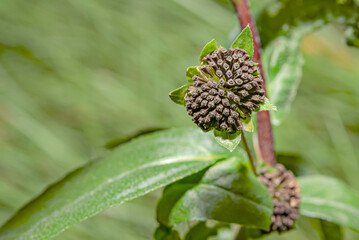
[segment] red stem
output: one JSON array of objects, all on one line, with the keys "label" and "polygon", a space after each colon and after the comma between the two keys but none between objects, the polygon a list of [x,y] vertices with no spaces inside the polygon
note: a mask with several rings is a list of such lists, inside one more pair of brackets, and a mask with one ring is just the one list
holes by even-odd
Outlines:
[{"label": "red stem", "polygon": [[[267,164],[274,166],[276,163],[274,148],[274,143],[272,129],[269,112],[267,111],[262,111],[257,113],[258,138],[260,151],[263,161]],[[265,90],[265,78],[262,66],[261,56],[260,39],[256,26],[255,22],[252,17],[249,8],[247,0],[232,0],[233,5],[237,14],[238,19],[242,29],[249,25],[252,32],[254,43],[254,52],[253,61],[258,63],[258,64],[263,80],[262,86]]]}]

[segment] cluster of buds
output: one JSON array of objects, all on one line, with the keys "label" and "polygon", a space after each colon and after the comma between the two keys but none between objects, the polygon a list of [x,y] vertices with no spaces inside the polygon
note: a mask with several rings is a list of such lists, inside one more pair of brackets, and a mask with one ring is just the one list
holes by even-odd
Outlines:
[{"label": "cluster of buds", "polygon": [[282,232],[287,231],[293,228],[294,224],[294,220],[298,218],[299,214],[300,194],[300,188],[298,183],[296,182],[294,174],[290,171],[285,169],[284,165],[278,164],[270,173],[266,167],[262,169],[260,176],[258,176],[259,180],[266,186],[273,200],[273,214],[271,220],[270,233],[275,231]]},{"label": "cluster of buds", "polygon": [[248,59],[250,58],[246,51],[242,49],[228,49],[221,48],[214,51],[203,58],[200,68],[200,75],[194,75],[192,79],[194,82],[193,86],[188,88],[188,92],[185,98],[187,111],[189,115],[193,117],[192,119],[202,130],[207,131],[213,128],[219,131],[225,131],[232,133],[244,129],[240,120],[251,116],[253,110],[259,107],[259,104],[264,101],[265,91],[262,87],[262,79],[254,62]]}]

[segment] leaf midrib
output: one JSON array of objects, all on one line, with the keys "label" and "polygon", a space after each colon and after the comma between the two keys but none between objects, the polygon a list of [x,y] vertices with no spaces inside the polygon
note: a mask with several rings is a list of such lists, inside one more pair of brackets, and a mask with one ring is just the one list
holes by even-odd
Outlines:
[{"label": "leaf midrib", "polygon": [[[199,157],[197,156],[193,156],[177,158],[175,157],[165,158],[160,161],[158,161],[143,165],[141,167],[130,170],[118,176],[108,179],[103,183],[98,186],[93,190],[84,194],[68,204],[64,205],[60,210],[57,210],[48,216],[43,218],[39,219],[36,224],[35,224],[25,232],[24,232],[22,236],[29,236],[33,231],[36,228],[42,223],[49,219],[53,218],[62,213],[64,209],[69,208],[75,205],[79,202],[86,198],[90,195],[94,195],[96,193],[101,191],[107,185],[109,185],[119,181],[124,177],[131,174],[135,173],[135,172],[146,168],[151,167],[162,165],[168,165],[180,162],[191,161],[210,161],[216,159],[221,159],[226,157],[226,154],[217,154],[219,155],[203,156]],[[81,218],[79,221],[80,222],[88,217],[95,215],[101,211],[101,209],[90,214],[86,217]],[[55,236],[62,232],[68,226],[64,226],[59,232],[52,236]],[[161,188],[167,184],[161,184],[153,189]],[[142,196],[152,190],[148,190],[137,196]],[[121,201],[116,204],[120,204],[125,201]],[[116,205],[111,203],[110,207]],[[207,150],[206,148],[207,153],[211,153]],[[174,161],[173,159],[179,159]],[[4,226],[7,224],[5,222]],[[0,236],[2,235],[0,231]]]}]

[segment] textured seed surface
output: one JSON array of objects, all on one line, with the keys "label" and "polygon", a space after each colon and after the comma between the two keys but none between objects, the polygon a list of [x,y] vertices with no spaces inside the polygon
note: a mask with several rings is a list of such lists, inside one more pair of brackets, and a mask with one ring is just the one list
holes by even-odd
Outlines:
[{"label": "textured seed surface", "polygon": [[298,183],[296,182],[295,177],[291,171],[285,169],[284,165],[278,164],[276,166],[277,169],[268,172],[267,168],[263,168],[260,175],[258,177],[261,182],[266,186],[270,194],[273,199],[273,205],[274,205],[272,218],[271,219],[271,225],[270,232],[284,232],[289,230],[293,228],[295,219],[297,219],[299,215],[300,193],[300,188]]},{"label": "textured seed surface", "polygon": [[[223,130],[232,133],[242,130],[241,118],[249,117],[252,113],[264,100],[265,90],[261,87],[262,79],[260,75],[252,75],[259,70],[252,61],[249,61],[249,56],[245,50],[241,49],[228,49],[220,48],[203,58],[201,65],[201,75],[193,76],[192,80],[194,81],[193,87],[189,88],[185,99],[187,103],[186,106],[188,114],[192,116],[192,120],[201,128],[206,131],[214,129],[221,131]],[[241,112],[242,116],[238,113]]]}]

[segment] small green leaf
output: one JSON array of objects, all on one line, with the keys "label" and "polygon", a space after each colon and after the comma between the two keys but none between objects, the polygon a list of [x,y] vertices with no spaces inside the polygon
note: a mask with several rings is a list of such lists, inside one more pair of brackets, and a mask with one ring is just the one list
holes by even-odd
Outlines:
[{"label": "small green leaf", "polygon": [[208,42],[202,50],[202,51],[200,55],[199,62],[201,63],[203,58],[208,54],[213,52],[213,51],[217,50],[217,44],[215,40],[216,39],[213,39],[209,42]]},{"label": "small green leaf", "polygon": [[165,188],[163,195],[159,202],[157,210],[157,220],[161,223],[169,226],[184,221],[198,220],[202,221],[210,219],[230,223],[236,223],[268,230],[270,225],[273,205],[267,190],[264,186],[249,169],[246,154],[241,150],[238,158],[233,158],[220,162],[205,172],[198,184],[190,181],[181,181],[173,184]]},{"label": "small green leaf", "polygon": [[188,67],[186,71],[186,77],[189,83],[193,83],[194,81],[192,79],[193,76],[196,75],[200,75],[200,71],[199,73],[198,68],[197,66],[190,66],[192,67]]},{"label": "small green leaf", "polygon": [[264,102],[258,105],[260,106],[256,109],[255,110],[256,112],[263,111],[268,111],[272,110],[277,111],[277,107],[271,103],[269,99],[265,97]]},{"label": "small green leaf", "polygon": [[155,231],[154,235],[154,239],[157,240],[181,240],[179,233],[175,229],[167,227],[163,225],[159,225]]},{"label": "small green leaf", "polygon": [[298,181],[301,189],[301,199],[300,212],[302,215],[314,218],[318,218],[344,226],[351,228],[359,232],[359,194],[341,181],[334,178],[323,176],[306,176],[304,177],[298,177]]},{"label": "small green leaf", "polygon": [[231,47],[234,48],[238,48],[243,49],[247,52],[250,57],[251,60],[252,58],[254,53],[253,40],[252,34],[249,25],[244,29],[242,31],[234,41]]},{"label": "small green leaf", "polygon": [[190,85],[188,84],[181,87],[170,92],[169,96],[173,102],[174,102],[181,105],[186,105],[185,96],[187,92],[187,90]]},{"label": "small green leaf", "polygon": [[253,122],[251,117],[247,117],[246,119],[241,119],[242,124],[243,128],[243,130],[248,132],[252,132],[254,131],[254,127]]},{"label": "small green leaf", "polygon": [[215,140],[222,146],[226,148],[231,152],[237,147],[241,140],[241,132],[239,131],[233,134],[229,134],[228,132],[214,130],[214,132]]},{"label": "small green leaf", "polygon": [[206,240],[211,237],[214,236],[216,236],[218,232],[221,228],[228,228],[230,225],[226,223],[218,223],[211,227],[207,226],[206,223],[206,222],[201,221],[203,222],[198,222],[196,225],[192,226],[186,235],[184,239],[187,240]]},{"label": "small green leaf", "polygon": [[187,176],[202,170],[220,160],[230,156],[227,150],[219,146],[212,137],[198,129],[189,128],[162,131],[144,136],[124,144],[109,152],[101,158],[91,162],[80,168],[75,170],[59,181],[53,184],[44,192],[23,207],[6,223],[0,229],[0,240],[24,239],[50,239],[62,232],[74,224],[89,218],[110,207],[133,199]]},{"label": "small green leaf", "polygon": [[334,223],[329,222],[324,220],[319,220],[320,222],[321,232],[320,230],[321,239],[324,240],[342,240],[343,238],[343,234],[342,227]]}]

